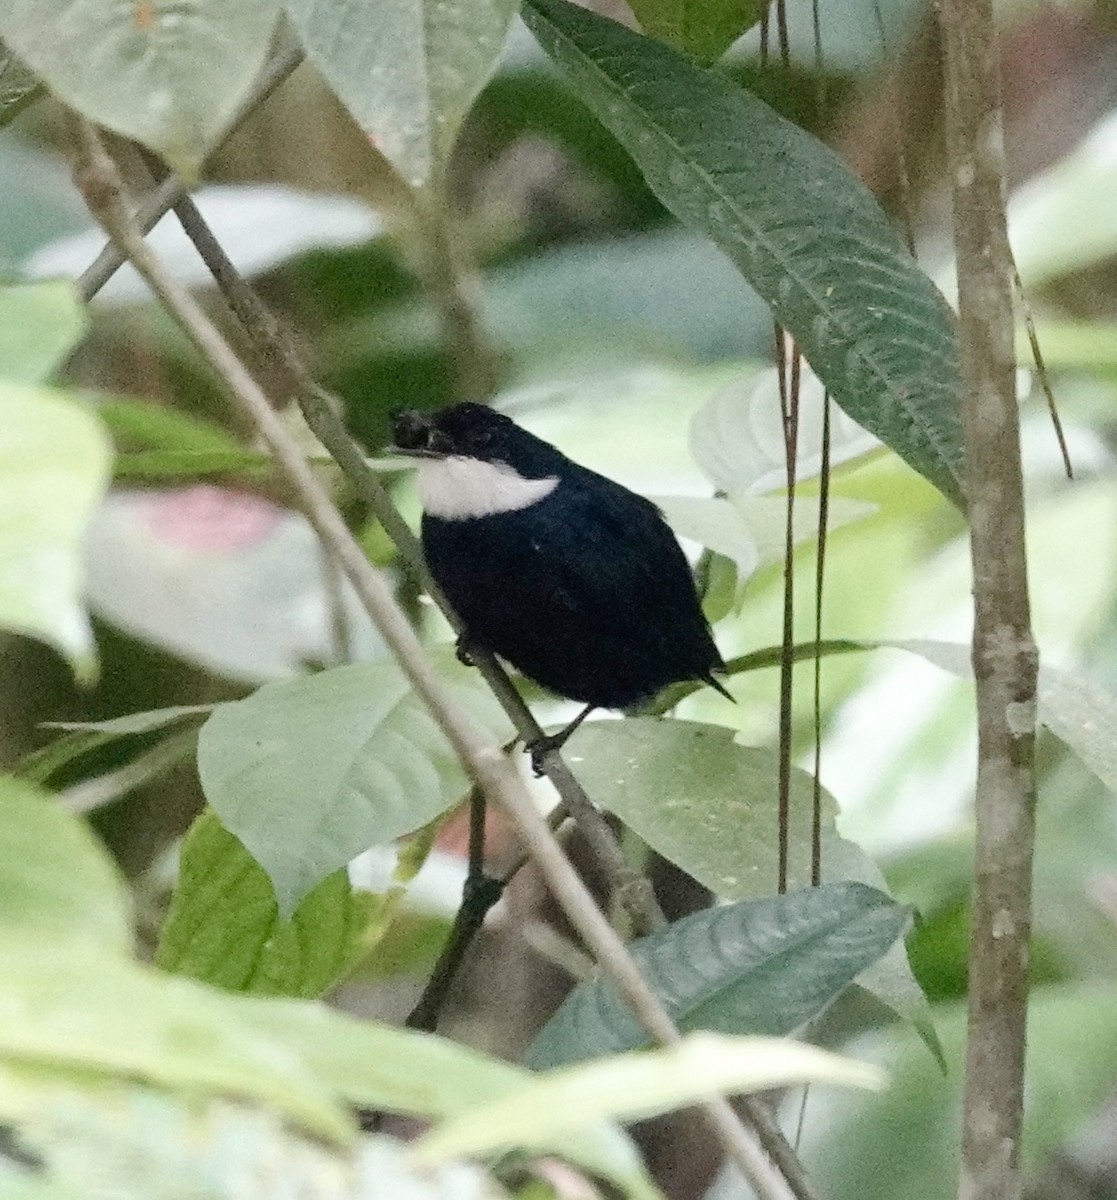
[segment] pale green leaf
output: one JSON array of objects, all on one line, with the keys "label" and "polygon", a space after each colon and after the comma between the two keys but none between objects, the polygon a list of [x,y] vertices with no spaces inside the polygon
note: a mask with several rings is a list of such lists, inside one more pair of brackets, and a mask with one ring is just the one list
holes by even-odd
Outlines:
[{"label": "pale green leaf", "polygon": [[494,67],[517,4],[514,0],[384,0],[371,5],[361,0],[284,0],[284,7],[307,52],[362,129],[411,186],[424,186],[445,169],[462,119]]},{"label": "pale green leaf", "polygon": [[64,810],[53,798],[29,784],[0,775],[0,941],[15,937],[48,940],[64,936],[79,940],[91,950],[126,952],[132,944],[128,890],[103,847],[85,824]]},{"label": "pale green leaf", "polygon": [[[394,662],[335,668],[313,676],[269,684],[242,701],[219,706],[202,729],[199,742],[199,774],[207,798],[227,828],[240,839],[273,880],[281,914],[288,917],[307,891],[369,846],[386,844],[423,826],[463,797],[469,784],[448,743]],[[510,736],[510,726],[486,687],[446,655],[446,683],[458,700],[501,741]]]},{"label": "pale green leaf", "polygon": [[49,378],[82,338],[88,325],[85,312],[73,284],[68,281],[57,280],[41,283],[0,286],[0,378],[20,383],[37,383]]},{"label": "pale green leaf", "polygon": [[159,2],[105,3],[101,0],[8,0],[0,9],[0,35],[55,93],[83,115],[160,153],[174,167],[192,175],[224,130],[264,64],[278,13],[278,0],[180,0],[173,4]]},{"label": "pale green leaf", "polygon": [[436,1128],[420,1140],[416,1150],[422,1161],[435,1162],[452,1157],[485,1155],[515,1147],[541,1148],[598,1120],[636,1121],[699,1101],[715,1093],[738,1094],[809,1082],[879,1089],[884,1079],[877,1069],[817,1049],[781,1039],[737,1038],[714,1034],[690,1034],[676,1047],[617,1056],[545,1074],[492,1104],[478,1106]]},{"label": "pale green leaf", "polygon": [[197,819],[184,840],[180,854],[178,879],[160,935],[155,961],[158,966],[232,991],[313,998],[321,995],[342,978],[372,944],[375,923],[386,906],[383,898],[353,891],[344,869],[331,874],[304,897],[289,920],[280,919],[271,880],[238,840],[222,827],[215,813],[209,809]]},{"label": "pale green leaf", "polygon": [[0,950],[0,1061],[47,1065],[85,1074],[135,1078],[170,1089],[194,1093],[225,1094],[272,1105],[315,1133],[343,1140],[353,1131],[350,1119],[329,1088],[311,1073],[297,1055],[238,1020],[235,999],[191,981],[164,975],[122,959],[83,952],[80,942],[54,941],[48,954],[36,943],[6,943]]},{"label": "pale green leaf", "polygon": [[84,527],[103,494],[109,480],[110,444],[95,416],[60,393],[41,388],[0,382],[0,626],[47,641],[68,657],[79,679],[89,682],[97,673],[91,629],[81,601],[80,540]]},{"label": "pale green leaf", "polygon": [[524,20],[588,105],[632,155],[652,190],[682,222],[706,234],[731,258],[789,332],[837,403],[954,501],[960,503],[961,439],[957,399],[960,383],[954,320],[946,302],[915,263],[876,200],[830,149],[721,75],[700,69],[674,50],[563,0],[528,0]]}]

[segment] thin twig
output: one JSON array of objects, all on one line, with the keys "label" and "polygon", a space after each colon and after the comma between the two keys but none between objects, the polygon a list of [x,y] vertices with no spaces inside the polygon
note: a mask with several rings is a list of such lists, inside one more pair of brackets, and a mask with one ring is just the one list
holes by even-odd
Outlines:
[{"label": "thin twig", "polygon": [[[74,176],[93,213],[222,380],[243,415],[251,419],[275,458],[277,470],[301,501],[305,514],[336,562],[343,567],[357,595],[416,692],[452,746],[466,770],[488,798],[504,807],[564,911],[650,1036],[662,1045],[678,1044],[680,1034],[618,935],[603,915],[537,809],[513,764],[452,700],[381,573],[368,561],[266,396],[188,292],[180,287],[147,245],[133,219],[121,179],[96,130],[87,121],[78,120],[79,145]],[[731,1159],[741,1169],[761,1200],[789,1200],[797,1195],[726,1101],[714,1098],[700,1105]]]},{"label": "thin twig", "polygon": [[994,0],[940,0],[946,86],[945,107],[953,194],[963,392],[962,421],[975,611],[973,645],[978,737],[975,864],[969,963],[968,1028],[959,1200],[1019,1200],[1036,786],[1034,764],[1037,652],[1031,631],[1014,346],[1013,272],[1005,212],[1005,170]]}]

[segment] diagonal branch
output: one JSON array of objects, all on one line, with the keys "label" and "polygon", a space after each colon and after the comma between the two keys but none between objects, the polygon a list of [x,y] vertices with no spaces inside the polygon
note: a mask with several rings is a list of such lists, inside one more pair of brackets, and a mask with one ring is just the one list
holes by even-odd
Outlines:
[{"label": "diagonal branch", "polygon": [[1019,1200],[1035,802],[1034,748],[1038,657],[1031,631],[1024,534],[1024,506],[1015,377],[1012,259],[1007,236],[1001,102],[993,0],[942,0],[940,12],[945,55],[946,115],[951,173],[954,183],[954,227],[959,295],[965,488],[970,520],[975,612],[973,647],[978,733],[975,866],[969,972],[969,1004],[960,1200]]},{"label": "diagonal branch", "polygon": [[[222,380],[240,411],[254,423],[324,546],[345,573],[413,687],[485,796],[503,807],[567,915],[654,1041],[668,1046],[679,1043],[680,1034],[622,942],[596,904],[531,799],[514,765],[450,698],[382,574],[366,558],[267,397],[188,292],[181,288],[147,245],[134,219],[119,175],[95,128],[79,119],[75,177],[91,211]],[[724,1099],[711,1099],[700,1105],[729,1156],[749,1180],[761,1200],[787,1200],[807,1194],[794,1189],[770,1161],[753,1133],[744,1126]]]}]

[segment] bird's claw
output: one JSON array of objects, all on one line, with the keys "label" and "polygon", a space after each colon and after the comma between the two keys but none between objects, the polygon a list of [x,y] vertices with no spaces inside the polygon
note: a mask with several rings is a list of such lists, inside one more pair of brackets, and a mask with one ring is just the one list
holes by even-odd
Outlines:
[{"label": "bird's claw", "polygon": [[467,667],[476,667],[476,660],[474,656],[474,648],[468,634],[463,632],[457,639],[455,650],[456,656],[461,663]]},{"label": "bird's claw", "polygon": [[545,760],[548,754],[560,748],[566,739],[564,735],[567,731],[563,730],[556,734],[548,735],[542,735],[525,744],[525,751],[529,754],[533,773],[536,778],[542,778],[545,773]]}]

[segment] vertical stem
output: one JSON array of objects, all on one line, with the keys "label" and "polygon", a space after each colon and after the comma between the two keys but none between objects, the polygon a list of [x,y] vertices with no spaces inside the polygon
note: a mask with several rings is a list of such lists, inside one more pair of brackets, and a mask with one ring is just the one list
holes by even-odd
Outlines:
[{"label": "vertical stem", "polygon": [[973,650],[978,726],[975,867],[969,984],[969,1009],[960,1200],[1020,1200],[1019,1168],[1026,1027],[1035,795],[1034,744],[1037,655],[1031,632],[1024,541],[1024,510],[1015,378],[1012,266],[1005,219],[1004,158],[993,0],[940,0],[945,59],[947,129],[954,190],[954,226],[959,293],[966,493],[970,520],[975,609]]}]

